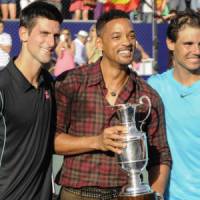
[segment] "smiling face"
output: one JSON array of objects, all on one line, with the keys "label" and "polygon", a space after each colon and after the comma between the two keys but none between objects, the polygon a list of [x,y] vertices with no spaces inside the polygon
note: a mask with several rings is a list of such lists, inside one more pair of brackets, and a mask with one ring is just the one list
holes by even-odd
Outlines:
[{"label": "smiling face", "polygon": [[111,64],[116,65],[127,65],[131,63],[133,59],[133,52],[135,48],[136,38],[135,39],[135,34],[132,27],[131,21],[125,18],[117,18],[119,19],[114,19],[107,23],[103,28],[100,35],[97,40],[98,46],[102,49],[103,53],[103,60]]},{"label": "smiling face", "polygon": [[30,30],[24,27],[20,27],[20,37],[22,41],[23,45],[22,47],[25,51],[26,52],[26,56],[31,60],[29,61],[35,61],[39,63],[40,64],[48,63],[49,62],[51,58],[51,54],[55,47],[58,39],[60,28],[59,22],[45,18],[40,17],[36,19],[36,21],[34,27]]},{"label": "smiling face", "polygon": [[188,26],[184,26],[178,33],[176,42],[172,42],[171,40],[167,40],[167,45],[170,50],[173,51],[174,61],[175,68],[176,68],[182,71],[190,72],[194,73],[198,71],[199,74],[200,68],[200,28],[196,28]]}]

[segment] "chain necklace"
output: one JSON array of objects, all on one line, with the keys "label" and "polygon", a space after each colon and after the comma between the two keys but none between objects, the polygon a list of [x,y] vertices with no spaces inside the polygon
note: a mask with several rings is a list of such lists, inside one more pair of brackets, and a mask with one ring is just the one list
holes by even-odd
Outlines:
[{"label": "chain necklace", "polygon": [[119,93],[123,87],[124,87],[127,82],[129,78],[129,76],[127,76],[127,77],[120,87],[117,89],[113,89],[106,86],[107,89],[109,93],[112,97],[116,97]]}]

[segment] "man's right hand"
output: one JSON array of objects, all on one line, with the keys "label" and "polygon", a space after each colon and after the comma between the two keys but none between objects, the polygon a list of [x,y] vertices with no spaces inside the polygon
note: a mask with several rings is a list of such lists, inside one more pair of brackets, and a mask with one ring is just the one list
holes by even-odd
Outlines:
[{"label": "man's right hand", "polygon": [[124,126],[112,126],[114,127],[105,128],[102,133],[98,136],[97,141],[98,139],[98,149],[102,150],[103,151],[109,151],[107,150],[113,151],[113,152],[118,154],[122,153],[123,148],[127,147],[126,146],[126,144],[125,140],[127,132],[127,128]]}]

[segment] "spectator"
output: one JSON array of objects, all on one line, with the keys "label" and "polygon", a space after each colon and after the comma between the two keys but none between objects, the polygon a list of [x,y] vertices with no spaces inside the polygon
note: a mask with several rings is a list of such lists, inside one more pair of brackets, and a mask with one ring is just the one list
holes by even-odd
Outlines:
[{"label": "spectator", "polygon": [[163,17],[163,20],[169,23],[170,23],[170,21],[176,17],[177,13],[177,11],[175,10],[170,10],[168,15]]},{"label": "spectator", "polygon": [[12,39],[10,35],[10,34],[4,32],[4,23],[1,19],[0,22],[0,70],[2,70],[8,63],[10,59],[10,55],[9,54],[11,50],[12,46]]},{"label": "spectator", "polygon": [[167,4],[167,0],[156,0],[156,12],[157,18],[159,18],[161,19],[157,22],[161,21],[159,22],[163,22],[163,17],[167,16],[169,13],[168,7]]},{"label": "spectator", "polygon": [[154,13],[152,7],[153,9],[153,1],[151,0],[145,0],[142,4],[142,9],[143,17],[142,17],[144,22],[147,23],[152,23],[153,21]]},{"label": "spectator", "polygon": [[88,60],[86,52],[86,48],[85,45],[87,41],[88,35],[88,33],[86,31],[82,30],[80,30],[77,35],[76,39],[73,41],[75,48],[75,56],[74,58],[76,66],[79,67],[86,65]]},{"label": "spectator", "polygon": [[97,38],[96,27],[94,23],[90,28],[89,35],[89,36],[86,43],[86,52],[88,60],[88,64],[90,64],[94,63],[102,56],[102,52],[97,46]]},{"label": "spectator", "polygon": [[200,24],[200,15],[192,11],[179,12],[176,17],[170,23],[167,30],[167,44],[168,48],[173,55],[172,68],[162,74],[158,74],[151,77],[148,81],[153,88],[158,92],[164,102],[166,123],[167,127],[167,137],[171,152],[173,164],[172,167],[168,185],[166,191],[165,200],[200,200],[200,195],[199,191],[200,185],[200,124],[200,110],[199,106],[200,98]]},{"label": "spectator", "polygon": [[55,51],[56,51],[57,58],[54,70],[54,75],[57,76],[65,71],[72,69],[75,67],[74,61],[74,57],[75,49],[73,41],[72,43],[71,33],[69,29],[65,28],[63,29],[62,29],[59,41]]},{"label": "spectator", "polygon": [[133,56],[133,60],[136,62],[142,62],[140,61],[145,60],[149,58],[150,58],[148,54],[144,49],[141,44],[140,45],[138,41],[136,41],[136,46]]},{"label": "spectator", "polygon": [[[152,23],[153,19],[153,16],[157,18],[157,22],[162,22],[163,18],[163,16],[167,16],[168,15],[168,11],[167,0],[156,0],[155,6],[154,10],[155,8],[155,13],[154,12],[153,8],[154,6],[154,1],[152,0],[145,0],[142,5],[143,17],[143,21],[147,23]],[[156,15],[154,16],[154,14]]]},{"label": "spectator", "polygon": [[16,0],[1,0],[0,2],[1,6],[2,18],[3,20],[10,19],[15,19],[16,17]]},{"label": "spectator", "polygon": [[118,163],[116,154],[120,154],[125,146],[124,141],[126,132],[126,128],[120,124],[113,105],[127,103],[138,103],[141,96],[148,95],[151,100],[152,104],[151,114],[145,125],[145,129],[147,134],[149,149],[149,163],[148,167],[149,171],[150,183],[156,192],[164,193],[165,185],[167,181],[171,159],[165,135],[165,126],[163,105],[158,94],[133,72],[128,69],[128,65],[132,62],[132,57],[135,46],[135,34],[128,14],[122,11],[116,10],[112,10],[102,15],[98,20],[96,26],[98,36],[97,41],[98,47],[102,49],[103,53],[102,59],[91,67],[88,66],[72,70],[58,78],[56,88],[57,110],[57,131],[55,139],[55,149],[58,154],[64,155],[64,162],[62,166],[62,170],[59,174],[59,182],[62,186],[61,193],[61,200],[90,199],[96,200],[103,199],[116,200],[123,185],[127,183],[127,175],[123,170]]},{"label": "spectator", "polygon": [[106,3],[106,0],[96,0],[96,5],[94,9],[94,19],[96,20],[100,17],[104,10],[104,3]]},{"label": "spectator", "polygon": [[69,11],[73,13],[73,15],[72,19],[75,20],[82,20],[87,21],[89,18],[89,11],[93,10],[95,6],[95,4],[91,5],[92,4],[88,4],[88,1],[78,0],[72,0],[69,8]]},{"label": "spectator", "polygon": [[132,65],[133,69],[137,71],[140,66],[141,63],[145,60],[149,59],[150,57],[144,49],[139,43],[140,42],[136,41],[136,46],[135,50],[133,54],[133,60]]}]

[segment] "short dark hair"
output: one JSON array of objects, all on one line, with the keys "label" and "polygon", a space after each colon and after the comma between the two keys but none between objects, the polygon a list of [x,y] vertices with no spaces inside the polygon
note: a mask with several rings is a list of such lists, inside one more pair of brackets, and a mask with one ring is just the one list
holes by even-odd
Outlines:
[{"label": "short dark hair", "polygon": [[179,31],[185,27],[188,26],[196,28],[200,28],[200,17],[199,13],[196,12],[192,10],[185,10],[187,11],[183,11],[177,12],[176,16],[171,20],[169,26],[168,24],[167,33],[167,38],[168,38],[174,42],[177,40]]},{"label": "short dark hair", "polygon": [[23,26],[31,30],[34,26],[38,17],[43,17],[48,19],[57,21],[61,24],[63,20],[62,14],[60,12],[54,5],[41,1],[36,1],[30,4],[21,11],[20,18],[20,26]]},{"label": "short dark hair", "polygon": [[122,18],[129,19],[130,21],[130,19],[129,15],[125,12],[120,10],[112,9],[114,10],[111,10],[108,12],[103,13],[97,21],[96,26],[97,36],[100,36],[102,30],[105,25],[112,20]]}]

